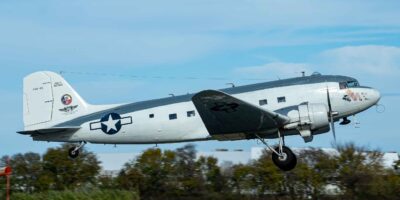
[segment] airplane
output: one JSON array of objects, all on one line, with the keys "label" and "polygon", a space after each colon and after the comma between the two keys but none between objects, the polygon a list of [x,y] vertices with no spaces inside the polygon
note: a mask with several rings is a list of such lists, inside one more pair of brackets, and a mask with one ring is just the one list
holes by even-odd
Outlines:
[{"label": "airplane", "polygon": [[[74,147],[70,148],[68,153],[71,158],[76,158],[79,154],[80,149],[87,143],[100,144],[155,144],[213,140],[226,141],[255,139],[261,141],[272,153],[272,159],[274,164],[283,171],[293,170],[297,163],[297,158],[290,148],[285,145],[284,137],[295,135],[301,136],[305,142],[311,142],[314,135],[326,133],[332,130],[335,141],[336,137],[334,123],[342,119],[341,125],[350,123],[348,117],[361,112],[377,104],[380,99],[379,91],[370,87],[361,86],[357,80],[346,76],[313,74],[311,75],[241,86],[234,86],[219,90],[204,90],[196,93],[124,104],[102,105],[90,105],[59,74],[48,71],[39,71],[26,76],[23,81],[23,112],[24,130],[17,133],[31,136],[34,141],[63,142],[76,143]],[[272,146],[268,143],[268,139],[278,139],[278,146]]]}]

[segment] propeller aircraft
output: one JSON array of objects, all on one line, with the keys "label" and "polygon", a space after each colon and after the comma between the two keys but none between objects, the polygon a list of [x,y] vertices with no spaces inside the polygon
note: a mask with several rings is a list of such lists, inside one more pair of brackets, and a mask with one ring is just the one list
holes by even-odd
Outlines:
[{"label": "propeller aircraft", "polygon": [[[361,86],[357,80],[348,76],[325,75],[315,73],[310,76],[306,76],[274,81],[215,90],[206,90],[193,94],[182,95],[125,104],[103,105],[90,105],[57,73],[46,71],[39,71],[25,77],[23,85],[23,112],[24,130],[17,133],[31,136],[36,141],[68,142],[78,144],[69,150],[69,156],[75,158],[79,155],[79,151],[86,143],[103,144],[153,144],[198,141],[215,140],[245,140],[256,139],[261,141],[272,152],[272,159],[276,166],[285,171],[295,168],[297,161],[296,155],[285,144],[284,137],[289,136],[301,136],[305,142],[311,142],[316,134],[328,133],[331,129],[336,142],[335,123],[341,120],[340,124],[344,125],[350,123],[348,117],[361,112],[376,104],[380,99],[380,92],[370,87]],[[272,147],[267,140],[278,138],[278,146]]]}]

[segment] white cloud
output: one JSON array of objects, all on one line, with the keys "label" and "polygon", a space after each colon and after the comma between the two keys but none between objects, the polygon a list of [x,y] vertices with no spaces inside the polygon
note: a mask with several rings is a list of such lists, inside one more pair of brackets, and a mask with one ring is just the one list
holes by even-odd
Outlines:
[{"label": "white cloud", "polygon": [[384,88],[388,91],[396,91],[399,83],[400,71],[400,47],[392,46],[366,45],[361,46],[348,46],[326,50],[306,58],[304,62],[299,63],[291,62],[270,62],[262,65],[236,68],[234,71],[236,75],[240,76],[242,75],[248,78],[256,78],[263,77],[274,78],[278,77],[282,78],[299,76],[301,71],[304,71],[308,74],[315,71],[321,72],[322,74],[341,75],[351,76],[360,80],[363,85],[370,85],[379,88]]},{"label": "white cloud", "polygon": [[396,76],[400,75],[400,47],[390,46],[365,45],[363,46],[349,46],[328,50],[323,52],[319,55],[317,57],[318,62],[323,66],[330,67],[329,71],[337,71],[355,74],[371,75],[384,76]]}]

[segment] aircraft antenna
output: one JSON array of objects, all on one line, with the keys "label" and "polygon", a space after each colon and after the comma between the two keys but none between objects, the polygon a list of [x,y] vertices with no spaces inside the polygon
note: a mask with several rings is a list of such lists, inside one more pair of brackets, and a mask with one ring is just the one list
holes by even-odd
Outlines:
[{"label": "aircraft antenna", "polygon": [[226,83],[226,85],[231,85],[232,88],[235,88],[235,84],[233,83]]}]

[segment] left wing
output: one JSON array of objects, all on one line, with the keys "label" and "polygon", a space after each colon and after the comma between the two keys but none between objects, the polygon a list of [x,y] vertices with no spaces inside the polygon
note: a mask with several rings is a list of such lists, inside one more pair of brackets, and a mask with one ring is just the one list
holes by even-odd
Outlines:
[{"label": "left wing", "polygon": [[210,134],[218,139],[232,139],[249,138],[254,137],[253,133],[264,133],[273,130],[274,133],[280,127],[290,121],[288,117],[262,108],[236,98],[220,91],[212,90],[206,90],[196,94],[191,98],[204,123]]}]

